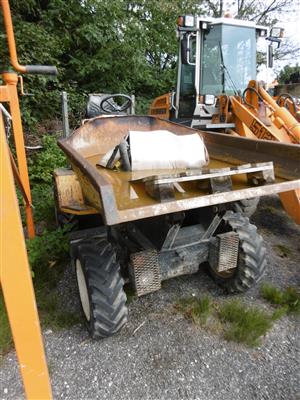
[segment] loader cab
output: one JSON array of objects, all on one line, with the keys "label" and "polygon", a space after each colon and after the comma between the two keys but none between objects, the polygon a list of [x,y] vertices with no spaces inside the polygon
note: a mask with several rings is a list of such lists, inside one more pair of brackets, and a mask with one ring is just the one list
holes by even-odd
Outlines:
[{"label": "loader cab", "polygon": [[194,126],[196,121],[197,126],[205,129],[204,125],[208,125],[212,118],[216,104],[217,97],[222,94],[233,95],[240,95],[247,86],[249,81],[256,79],[256,52],[258,38],[267,38],[268,32],[267,27],[257,26],[252,22],[226,18],[211,19],[198,17],[187,16],[179,18],[178,26],[179,54],[176,91],[174,105],[174,109],[171,119]]}]

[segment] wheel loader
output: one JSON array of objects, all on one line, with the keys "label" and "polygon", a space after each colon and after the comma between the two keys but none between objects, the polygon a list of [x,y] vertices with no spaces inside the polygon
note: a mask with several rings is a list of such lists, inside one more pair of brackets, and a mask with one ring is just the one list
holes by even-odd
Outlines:
[{"label": "wheel loader", "polygon": [[[252,138],[299,144],[300,140],[299,106],[291,95],[287,93],[278,94],[276,101],[265,89],[263,83],[256,81],[256,61],[257,43],[264,41],[267,66],[273,67],[273,44],[279,46],[283,32],[278,28],[273,28],[269,34],[269,28],[262,26],[257,26],[254,22],[238,20],[230,18],[209,18],[189,16],[179,17],[177,34],[179,42],[178,70],[176,90],[155,99],[151,105],[149,115],[157,116],[198,129],[218,132]],[[300,191],[286,192],[280,196],[285,210],[300,225]],[[247,200],[246,208],[250,203],[254,211],[257,200]]]}]

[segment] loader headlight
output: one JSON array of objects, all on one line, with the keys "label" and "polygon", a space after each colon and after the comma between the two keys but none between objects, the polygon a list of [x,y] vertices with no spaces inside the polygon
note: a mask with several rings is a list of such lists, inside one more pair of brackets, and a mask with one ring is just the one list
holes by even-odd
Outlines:
[{"label": "loader headlight", "polygon": [[184,22],[186,27],[193,27],[194,25],[194,16],[185,16]]},{"label": "loader headlight", "polygon": [[201,28],[204,30],[208,30],[208,23],[206,22],[201,22]]},{"label": "loader headlight", "polygon": [[204,96],[204,104],[207,105],[214,105],[215,101],[215,96],[213,95],[208,94]]},{"label": "loader headlight", "polygon": [[271,30],[270,35],[271,37],[276,38],[283,38],[284,36],[284,29],[279,27],[273,27]]},{"label": "loader headlight", "polygon": [[267,35],[267,30],[261,29],[259,32],[259,36],[262,37],[266,37]]}]

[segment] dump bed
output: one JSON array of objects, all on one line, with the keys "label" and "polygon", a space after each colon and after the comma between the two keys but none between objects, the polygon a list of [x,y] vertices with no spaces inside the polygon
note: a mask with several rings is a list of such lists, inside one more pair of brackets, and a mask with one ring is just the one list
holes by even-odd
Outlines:
[{"label": "dump bed", "polygon": [[[65,153],[80,184],[85,206],[102,214],[105,222],[109,225],[202,207],[236,201],[242,199],[289,191],[300,187],[300,146],[284,144],[267,141],[248,139],[210,132],[201,132],[188,127],[150,116],[107,116],[93,119],[83,125],[68,138],[58,140],[59,145]],[[210,176],[217,176],[219,180],[229,175],[232,183],[231,191],[224,191],[212,190],[211,185],[199,184],[200,180],[205,178],[196,175],[195,179],[187,177],[184,171],[154,170],[131,172],[112,170],[96,165],[104,154],[119,144],[129,131],[147,131],[151,135],[157,130],[167,130],[177,135],[184,135],[195,133],[202,135],[209,154],[210,160],[206,174],[213,172]],[[150,195],[146,187],[147,179],[154,184],[163,183],[167,176],[170,179],[164,182],[180,181],[183,190],[175,190],[173,198],[159,198]],[[259,165],[258,170],[268,170],[271,161],[274,165],[275,179],[263,181],[250,181],[247,172]],[[78,204],[74,204],[74,210],[78,209]],[[244,170],[239,171],[240,165]]]}]

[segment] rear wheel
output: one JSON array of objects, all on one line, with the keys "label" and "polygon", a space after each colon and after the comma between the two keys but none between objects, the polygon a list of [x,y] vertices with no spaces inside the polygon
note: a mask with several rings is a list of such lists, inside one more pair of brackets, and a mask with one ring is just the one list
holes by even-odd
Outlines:
[{"label": "rear wheel", "polygon": [[105,238],[91,240],[88,242],[82,242],[77,248],[75,260],[76,274],[81,304],[88,329],[93,338],[104,338],[112,335],[116,333],[123,327],[127,320],[126,295],[123,288],[124,282],[120,272],[120,266],[116,259],[116,255],[114,249]]},{"label": "rear wheel", "polygon": [[244,292],[256,284],[262,277],[266,267],[266,250],[261,235],[258,234],[256,226],[250,223],[248,218],[239,213],[228,212],[224,217],[224,225],[221,232],[217,232],[222,233],[233,231],[237,233],[239,238],[239,250],[237,264],[236,268],[221,272],[218,272],[209,264],[209,271],[215,281],[223,287],[229,292]]}]

